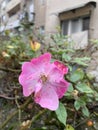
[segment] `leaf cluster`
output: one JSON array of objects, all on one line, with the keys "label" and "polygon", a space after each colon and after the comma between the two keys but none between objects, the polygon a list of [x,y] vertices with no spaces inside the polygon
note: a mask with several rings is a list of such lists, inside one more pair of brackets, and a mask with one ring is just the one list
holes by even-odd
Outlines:
[{"label": "leaf cluster", "polygon": [[[66,127],[66,129],[71,130],[72,129],[76,128],[77,124],[88,118],[91,118],[92,113],[92,109],[94,110],[93,112],[97,110],[93,109],[95,108],[95,106],[98,102],[98,84],[95,88],[94,82],[95,84],[95,82],[94,78],[89,75],[86,70],[89,65],[91,58],[90,52],[86,52],[87,48],[81,50],[81,49],[78,50],[74,49],[74,45],[73,41],[69,40],[69,37],[63,35],[59,33],[59,34],[52,35],[51,38],[52,39],[49,50],[53,55],[54,60],[57,59],[59,60],[69,67],[69,72],[65,79],[70,82],[70,85],[68,90],[66,94],[65,92],[65,96],[61,101],[60,106],[58,110],[56,112],[57,117],[61,123],[62,122]],[[67,124],[69,123],[72,125],[68,129]],[[93,42],[90,46],[93,48],[95,45]],[[73,119],[75,120],[72,120]]]}]

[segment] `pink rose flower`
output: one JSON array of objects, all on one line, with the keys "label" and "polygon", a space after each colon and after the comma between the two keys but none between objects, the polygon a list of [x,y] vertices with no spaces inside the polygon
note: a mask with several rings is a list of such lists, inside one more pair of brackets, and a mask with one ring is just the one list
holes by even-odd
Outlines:
[{"label": "pink rose flower", "polygon": [[24,96],[28,96],[34,93],[34,98],[35,102],[39,104],[41,107],[46,108],[52,110],[56,110],[58,107],[59,103],[59,99],[63,97],[68,88],[69,84],[64,78],[64,74],[67,74],[68,70],[68,68],[58,61],[53,62],[55,63],[50,63],[51,58],[51,54],[50,53],[46,53],[37,58],[33,58],[30,62],[25,62],[22,66],[22,71],[19,77],[19,81],[23,88],[23,94]]}]

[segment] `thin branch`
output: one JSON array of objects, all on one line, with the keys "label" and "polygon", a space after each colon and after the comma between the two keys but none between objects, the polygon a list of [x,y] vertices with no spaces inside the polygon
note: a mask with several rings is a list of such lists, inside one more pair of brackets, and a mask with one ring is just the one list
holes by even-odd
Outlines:
[{"label": "thin branch", "polygon": [[0,94],[0,97],[3,98],[11,100],[15,100],[15,97],[8,97],[8,96],[4,94]]},{"label": "thin branch", "polygon": [[[0,129],[3,129],[10,120],[17,114],[19,110],[18,109],[16,110],[11,114],[10,114],[4,122],[0,125]],[[21,110],[25,108],[29,103],[31,101],[31,97],[29,97],[28,100],[26,100],[24,104],[20,106],[20,108]]]},{"label": "thin branch", "polygon": [[15,97],[15,101],[18,109],[18,116],[19,122],[21,125],[21,111],[20,106],[17,99],[18,99],[18,98],[17,94]]},{"label": "thin branch", "polygon": [[35,122],[39,117],[47,111],[47,109],[44,109],[41,111],[31,119],[31,123]]},{"label": "thin branch", "polygon": [[[19,112],[18,108],[17,110],[15,110],[12,114],[8,116],[6,120],[4,121],[0,127],[0,129],[3,129],[10,120]],[[43,109],[42,111],[38,111],[40,112],[31,119],[31,124],[35,122],[41,115],[47,111],[47,109]],[[29,99],[22,105],[20,107],[21,110],[25,108],[29,103],[31,100],[31,98],[27,98]]]},{"label": "thin branch", "polygon": [[18,69],[14,69],[10,68],[0,67],[0,70],[8,72],[20,72],[20,70]]},{"label": "thin branch", "polygon": [[76,125],[75,128],[76,128],[83,124],[89,119],[92,117],[93,113],[91,115]]}]

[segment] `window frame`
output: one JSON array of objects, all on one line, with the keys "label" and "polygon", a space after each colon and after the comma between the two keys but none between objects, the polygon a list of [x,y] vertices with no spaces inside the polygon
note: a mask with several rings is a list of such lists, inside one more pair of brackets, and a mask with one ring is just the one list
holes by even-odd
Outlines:
[{"label": "window frame", "polygon": [[[85,16],[83,17],[78,17],[71,19],[61,21],[61,26],[62,34],[64,35],[69,35],[80,32],[87,30],[89,30],[90,20],[90,16]],[[88,18],[89,20],[89,24],[87,28],[88,29],[83,29],[83,20],[85,19]],[[76,32],[73,31],[72,30],[72,26],[73,28],[72,23],[74,20],[77,20],[78,26],[79,28],[74,31]],[[68,24],[66,25],[68,25],[67,29],[67,33],[65,34],[63,29],[64,28],[62,27],[67,28],[65,27],[64,26],[63,24],[64,22],[68,22]],[[76,30],[77,30],[78,31],[76,31]]]}]

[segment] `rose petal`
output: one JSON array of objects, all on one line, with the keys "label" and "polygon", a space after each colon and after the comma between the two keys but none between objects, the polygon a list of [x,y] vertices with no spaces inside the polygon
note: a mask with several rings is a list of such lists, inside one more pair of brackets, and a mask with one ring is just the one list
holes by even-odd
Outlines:
[{"label": "rose petal", "polygon": [[24,62],[22,66],[22,73],[26,74],[30,74],[35,72],[39,70],[38,69],[37,66],[33,64],[30,62]]},{"label": "rose petal", "polygon": [[55,90],[58,96],[58,98],[62,98],[67,90],[68,90],[69,84],[66,80],[63,80],[58,83],[58,82],[51,83],[51,85]]},{"label": "rose petal", "polygon": [[64,73],[62,74],[67,74],[68,72],[68,67],[61,63],[62,62],[56,61],[54,63],[58,69],[62,71]]},{"label": "rose petal", "polygon": [[41,57],[33,58],[31,61],[31,63],[39,65],[42,64],[50,63],[51,58],[51,54],[50,53],[46,53],[40,56]]},{"label": "rose petal", "polygon": [[53,67],[50,72],[49,75],[49,81],[52,82],[59,82],[63,77],[63,75],[61,71],[55,67],[56,68]]},{"label": "rose petal", "polygon": [[57,95],[53,88],[48,84],[47,86],[43,86],[41,90],[37,93],[35,95],[35,102],[39,104],[40,105],[42,106],[40,107],[46,108],[50,110],[54,110],[53,111],[57,109],[59,104],[58,96]]}]

